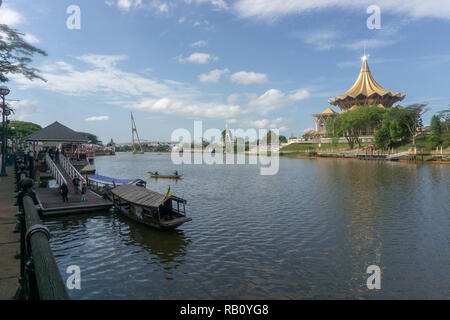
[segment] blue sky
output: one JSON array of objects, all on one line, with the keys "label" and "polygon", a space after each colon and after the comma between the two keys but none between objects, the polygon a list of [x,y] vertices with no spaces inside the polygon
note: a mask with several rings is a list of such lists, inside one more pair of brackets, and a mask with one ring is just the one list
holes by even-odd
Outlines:
[{"label": "blue sky", "polygon": [[[450,3],[446,0],[410,1],[390,0],[369,1],[363,0],[140,0],[4,0],[0,10],[0,23],[6,23],[26,34],[26,39],[48,52],[48,57],[36,57],[32,66],[39,67],[48,82],[30,82],[19,76],[12,76],[8,85],[12,91],[9,98],[21,101],[12,103],[16,109],[16,119],[36,122],[43,126],[58,121],[76,130],[92,132],[104,141],[114,140],[119,142],[130,141],[130,110],[134,113],[140,136],[150,140],[169,140],[173,129],[182,128],[193,130],[193,120],[204,120],[204,128],[224,128],[226,119],[233,128],[279,128],[282,134],[299,136],[306,129],[315,127],[311,113],[319,113],[328,107],[328,99],[344,92],[352,86],[359,72],[365,44],[369,57],[369,64],[376,80],[386,89],[406,93],[406,98],[400,104],[428,103],[432,110],[424,118],[427,124],[433,113],[446,108],[450,103],[448,80],[450,72]],[[81,30],[71,30],[66,27],[67,9],[71,5],[78,5],[81,11]],[[370,15],[365,9],[376,3],[381,9],[381,29],[368,29],[366,22]]]}]

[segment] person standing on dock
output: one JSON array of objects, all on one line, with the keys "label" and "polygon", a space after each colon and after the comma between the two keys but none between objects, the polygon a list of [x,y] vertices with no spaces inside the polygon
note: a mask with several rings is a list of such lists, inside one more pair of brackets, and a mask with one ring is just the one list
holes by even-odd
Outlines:
[{"label": "person standing on dock", "polygon": [[81,191],[81,202],[85,202],[87,201],[86,196],[87,189],[86,184],[83,183]]},{"label": "person standing on dock", "polygon": [[74,191],[75,195],[78,195],[80,180],[78,177],[76,177],[73,179]]},{"label": "person standing on dock", "polygon": [[55,163],[59,163],[59,158],[60,152],[58,148],[57,147],[55,154]]},{"label": "person standing on dock", "polygon": [[60,189],[61,191],[62,198],[64,203],[67,202],[69,202],[68,197],[68,193],[69,191],[66,183],[63,183],[63,184]]}]

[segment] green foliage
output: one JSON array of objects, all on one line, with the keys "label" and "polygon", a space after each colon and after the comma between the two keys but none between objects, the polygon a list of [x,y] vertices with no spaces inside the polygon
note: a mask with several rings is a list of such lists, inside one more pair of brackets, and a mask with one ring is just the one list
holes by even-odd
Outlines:
[{"label": "green foliage", "polygon": [[282,135],[280,135],[279,137],[279,141],[280,145],[282,143],[287,143],[288,141],[286,137]]},{"label": "green foliage", "polygon": [[381,127],[381,126],[386,109],[375,106],[361,106],[353,110],[343,112],[334,117],[327,118],[326,124],[327,134],[330,136],[341,137],[345,137],[347,140],[350,148],[353,149],[356,143],[361,148],[360,134],[366,134],[367,128],[377,129]]},{"label": "green foliage", "polygon": [[438,147],[442,142],[442,128],[440,118],[436,115],[434,115],[431,120],[431,124],[430,128],[431,132],[431,136],[430,138],[433,148]]},{"label": "green foliage", "polygon": [[390,141],[390,130],[388,126],[386,125],[384,125],[376,132],[375,137],[375,144],[377,148],[382,149],[387,149],[389,145]]},{"label": "green foliage", "polygon": [[0,82],[5,82],[9,81],[8,74],[21,74],[30,80],[38,79],[46,81],[39,73],[38,69],[26,66],[33,61],[31,57],[36,53],[46,56],[46,52],[31,45],[24,41],[22,32],[21,34],[16,30],[10,28],[4,24],[0,24]]},{"label": "green foliage", "polygon": [[81,134],[89,139],[89,143],[92,144],[101,144],[101,141],[99,141],[97,136],[93,134],[85,132],[81,132],[81,131],[77,133]]},{"label": "green foliage", "polygon": [[[8,136],[9,138],[18,139],[22,139],[36,132],[41,129],[41,126],[37,124],[31,122],[19,121],[10,121],[10,122],[7,127],[8,129]],[[0,124],[0,137],[3,137],[3,127],[1,123]],[[14,130],[11,129],[14,128]]]}]

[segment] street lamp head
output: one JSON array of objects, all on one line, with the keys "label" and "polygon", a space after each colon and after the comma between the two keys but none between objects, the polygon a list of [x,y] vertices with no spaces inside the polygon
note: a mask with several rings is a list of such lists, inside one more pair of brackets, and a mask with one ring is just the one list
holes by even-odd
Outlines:
[{"label": "street lamp head", "polygon": [[0,95],[5,96],[9,94],[10,93],[10,89],[8,87],[4,86],[0,86]]}]

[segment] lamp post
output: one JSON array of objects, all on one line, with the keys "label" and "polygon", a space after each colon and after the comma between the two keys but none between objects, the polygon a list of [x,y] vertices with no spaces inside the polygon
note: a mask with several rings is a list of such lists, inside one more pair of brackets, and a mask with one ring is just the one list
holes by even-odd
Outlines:
[{"label": "lamp post", "polygon": [[9,113],[9,111],[6,106],[5,100],[5,96],[9,94],[10,92],[9,88],[5,86],[0,86],[0,95],[2,98],[2,123],[3,127],[2,152],[2,158],[1,171],[0,176],[7,176],[6,170],[7,152],[7,117]]}]

